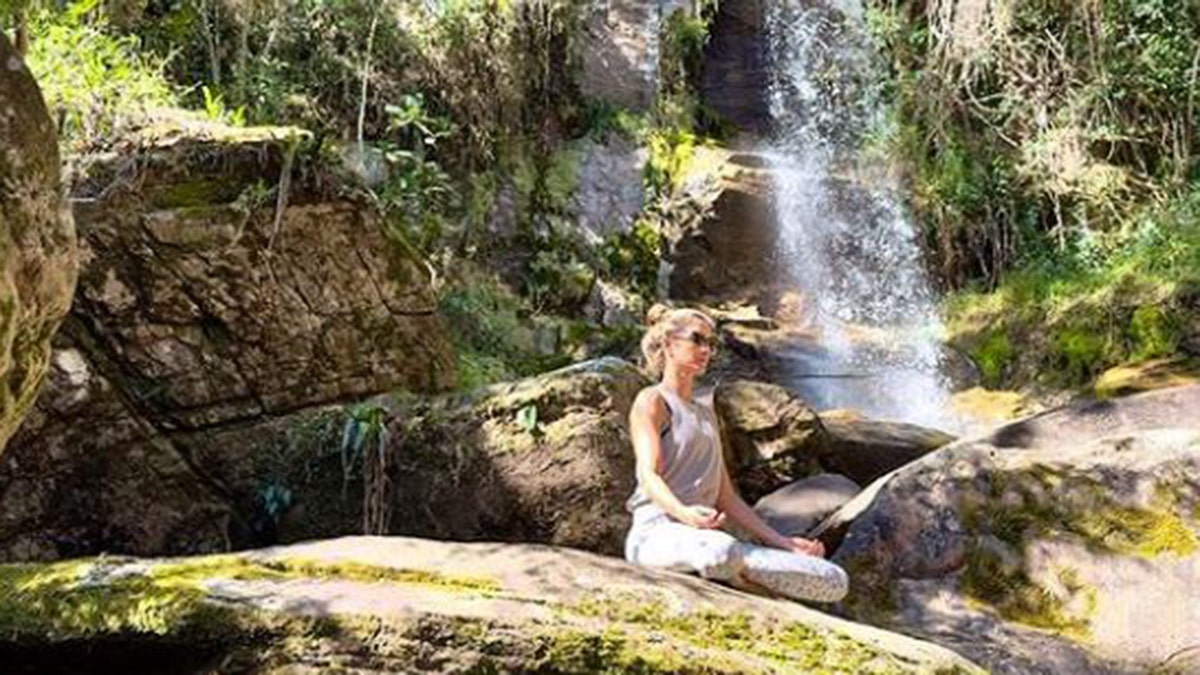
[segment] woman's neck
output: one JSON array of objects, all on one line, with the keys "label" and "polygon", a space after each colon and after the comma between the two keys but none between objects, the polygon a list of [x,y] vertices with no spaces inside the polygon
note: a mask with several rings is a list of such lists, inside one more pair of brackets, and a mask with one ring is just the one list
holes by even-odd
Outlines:
[{"label": "woman's neck", "polygon": [[670,388],[685,401],[691,401],[693,396],[694,382],[694,376],[675,370],[668,370],[663,373],[662,384]]}]

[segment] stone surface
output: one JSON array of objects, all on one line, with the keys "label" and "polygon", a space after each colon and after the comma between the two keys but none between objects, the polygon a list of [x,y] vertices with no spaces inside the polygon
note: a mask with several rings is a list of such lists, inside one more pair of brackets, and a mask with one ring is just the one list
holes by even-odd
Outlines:
[{"label": "stone surface", "polygon": [[638,296],[631,294],[614,284],[598,279],[595,283],[583,309],[585,317],[605,327],[630,326],[638,326],[642,324],[642,319],[645,312],[645,302]]},{"label": "stone surface", "polygon": [[613,234],[628,232],[642,210],[644,201],[643,168],[649,156],[648,148],[638,146],[617,134],[609,134],[603,143],[584,139],[580,146],[579,184],[574,196],[577,224],[591,244],[597,244]]},{"label": "stone surface", "polygon": [[760,0],[742,0],[738,2],[720,3],[710,31],[710,38],[705,47],[703,77],[701,93],[705,102],[740,131],[755,134],[764,135],[770,131],[771,117],[767,96],[769,85],[769,59],[765,31],[764,3]]},{"label": "stone surface", "polygon": [[826,411],[819,415],[829,440],[821,455],[820,462],[826,470],[844,475],[865,486],[887,473],[917,459],[954,440],[953,436],[937,430],[906,423],[869,419],[850,411]]},{"label": "stone surface", "polygon": [[1111,368],[1100,375],[1094,385],[1095,394],[1101,398],[1108,398],[1172,387],[1200,384],[1200,358],[1177,357],[1172,359],[1157,359],[1138,364],[1131,364]]},{"label": "stone surface", "polygon": [[189,465],[187,456],[132,411],[113,382],[94,370],[79,350],[57,349],[42,395],[12,442],[12,450],[0,459],[0,560],[50,560],[107,551],[147,555],[210,552],[228,549],[231,509],[220,489]]},{"label": "stone surface", "polygon": [[[301,181],[289,156],[289,136],[264,132],[262,136],[215,140],[184,137],[156,141],[136,154],[96,163],[78,190],[78,221],[84,260],[74,314],[132,387],[145,389],[138,398],[142,411],[166,428],[197,428],[381,392],[396,387],[433,391],[453,384],[453,362],[425,270],[384,239],[380,224],[366,207],[326,195],[316,180]],[[289,170],[286,207],[280,211],[274,198],[249,206],[245,203],[259,180],[278,181]]]},{"label": "stone surface", "polygon": [[763,158],[748,153],[727,154],[708,171],[707,192],[700,200],[711,205],[699,222],[678,232],[669,233],[664,258],[670,266],[668,297],[685,302],[763,302],[770,294],[770,285],[767,280],[784,278],[773,266],[779,233],[772,214],[770,177]]},{"label": "stone surface", "polygon": [[76,235],[71,215],[61,194],[59,155],[56,131],[35,80],[4,34],[0,34],[0,454],[32,404],[50,361],[51,339],[70,306],[77,273]]},{"label": "stone surface", "polygon": [[788,536],[801,536],[806,534],[833,512],[848,502],[861,491],[861,487],[848,478],[835,474],[818,474],[792,483],[760,498],[753,508],[776,530]]},{"label": "stone surface", "polygon": [[580,90],[583,95],[607,104],[637,110],[647,110],[656,99],[659,80],[660,31],[665,19],[672,12],[687,8],[691,3],[687,0],[669,0],[665,2],[646,2],[642,0],[589,0],[583,7],[584,27],[580,48],[582,67]]},{"label": "stone surface", "polygon": [[[925,642],[835,618],[791,602],[751,596],[687,576],[636,568],[621,561],[581,552],[529,545],[443,543],[415,539],[354,537],[251,552],[239,558],[134,561],[92,560],[44,572],[39,589],[55,594],[49,610],[26,622],[13,622],[11,612],[0,612],[0,653],[26,664],[87,662],[90,668],[118,662],[126,670],[140,662],[184,664],[199,659],[221,664],[221,672],[498,672],[803,673],[818,667],[825,673],[978,673],[980,669],[954,653]],[[74,602],[85,602],[100,628],[88,631],[70,613]],[[22,597],[0,599],[0,606],[29,600],[33,585],[20,583]],[[19,581],[31,571],[1,569],[0,573]],[[174,604],[165,605],[162,593],[172,583]],[[170,618],[160,626],[152,620],[155,609]],[[144,659],[150,644],[157,645],[157,658]]]},{"label": "stone surface", "polygon": [[716,390],[714,400],[716,410],[721,419],[726,463],[744,497],[750,502],[793,481],[820,472],[818,458],[827,441],[822,425],[815,412],[787,390],[776,385],[748,380],[732,380],[721,384]]},{"label": "stone surface", "polygon": [[[587,362],[525,380],[493,386],[468,395],[451,395],[423,400],[381,398],[393,445],[390,533],[441,539],[522,541],[560,545],[619,555],[630,518],[622,505],[632,492],[634,463],[627,427],[628,411],[637,392],[649,383],[632,364],[612,358]],[[346,412],[326,409],[264,428],[218,430],[180,440],[201,466],[230,490],[239,513],[255,513],[264,480],[290,491],[289,512],[269,534],[287,542],[361,531],[363,494],[360,463],[345,476],[343,442]],[[265,534],[252,532],[248,544]]]},{"label": "stone surface", "polygon": [[955,443],[883,477],[823,525],[826,534],[850,523],[833,559],[847,567],[855,581],[846,605],[848,612],[956,647],[998,673],[1141,673],[1200,645],[1200,486],[1195,482],[1200,460],[1200,385],[1063,408],[1002,427],[991,434]]},{"label": "stone surface", "polygon": [[248,438],[297,412],[395,390],[436,391],[454,384],[453,356],[424,268],[388,242],[370,208],[338,197],[328,177],[304,155],[305,134],[291,129],[230,129],[210,124],[181,127],[166,124],[148,128],[109,155],[93,158],[75,192],[82,264],[76,300],[54,351],[55,372],[0,467],[0,559],[52,558],[107,551],[147,555],[222,550],[252,529],[228,485],[203,464],[204,439],[234,430]]}]

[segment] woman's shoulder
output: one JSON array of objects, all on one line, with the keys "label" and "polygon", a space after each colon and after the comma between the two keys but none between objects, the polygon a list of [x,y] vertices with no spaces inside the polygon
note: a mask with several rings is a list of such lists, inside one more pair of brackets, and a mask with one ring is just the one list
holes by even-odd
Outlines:
[{"label": "woman's shoulder", "polygon": [[640,390],[635,398],[633,405],[633,411],[642,413],[654,418],[665,416],[669,412],[669,407],[659,385],[651,385]]}]

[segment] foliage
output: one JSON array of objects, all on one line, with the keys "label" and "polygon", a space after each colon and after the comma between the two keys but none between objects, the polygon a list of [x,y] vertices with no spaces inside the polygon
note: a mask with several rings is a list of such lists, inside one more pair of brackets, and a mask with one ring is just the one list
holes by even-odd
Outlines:
[{"label": "foliage", "polygon": [[392,136],[373,144],[388,166],[388,177],[376,194],[391,234],[413,244],[421,251],[430,251],[442,236],[442,222],[457,197],[450,177],[437,161],[431,158],[439,142],[452,134],[455,129],[448,119],[431,115],[426,109],[424,97],[420,93],[404,95],[400,104],[387,106],[386,111],[390,118],[388,129]]},{"label": "foliage", "polygon": [[1131,218],[1138,224],[1119,247],[1100,246],[1088,255],[1066,260],[1053,255],[1033,260],[1022,269],[1009,273],[996,289],[972,288],[948,297],[946,312],[951,341],[964,348],[979,364],[987,386],[1018,386],[1035,382],[1055,386],[1081,387],[1105,369],[1127,362],[1137,362],[1176,354],[1182,344],[1183,330],[1196,316],[1195,298],[1200,289],[1200,184],[1187,195],[1166,207],[1149,207]]},{"label": "foliage", "polygon": [[137,38],[112,34],[99,0],[74,0],[58,11],[49,3],[32,5],[28,20],[30,44],[27,60],[54,118],[59,120],[60,144],[68,155],[76,154],[115,138],[123,129],[142,121],[152,109],[177,105],[179,90],[164,78],[164,60],[140,52]]},{"label": "foliage", "polygon": [[617,281],[645,298],[655,298],[657,293],[659,266],[664,244],[662,234],[646,219],[638,219],[629,232],[619,232],[610,237],[602,246],[603,268],[606,277]]},{"label": "foliage", "polygon": [[461,270],[462,276],[452,281],[442,295],[440,308],[448,323],[455,342],[460,388],[468,390],[496,382],[530,375],[565,364],[565,356],[555,350],[539,349],[538,334],[548,332],[558,333],[558,327],[551,321],[534,316],[529,304],[499,280]]},{"label": "foliage", "polygon": [[1121,240],[1136,213],[1175,200],[1197,176],[1200,141],[1200,52],[1193,37],[1200,33],[1200,5],[1165,1],[1105,0],[1081,4],[1051,0],[1026,0],[978,6],[953,1],[951,11],[927,1],[887,2],[872,2],[867,23],[892,63],[896,123],[890,140],[897,155],[905,160],[914,190],[914,204],[926,228],[926,243],[946,284],[957,287],[975,278],[994,286],[1006,270],[1049,254],[1072,260],[1093,240]]}]

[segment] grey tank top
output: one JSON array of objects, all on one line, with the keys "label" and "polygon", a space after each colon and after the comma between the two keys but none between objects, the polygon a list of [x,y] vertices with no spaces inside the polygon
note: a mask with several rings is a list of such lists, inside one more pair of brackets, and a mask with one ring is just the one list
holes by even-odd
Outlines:
[{"label": "grey tank top", "polygon": [[[713,409],[711,395],[688,402],[684,400],[668,387],[660,384],[657,389],[664,399],[670,414],[670,426],[660,434],[661,447],[659,472],[668,486],[681,502],[687,505],[715,506],[721,483],[721,446],[716,415]],[[644,492],[640,483],[626,503],[626,508],[634,514],[635,522],[641,522],[653,516],[665,514]]]}]

